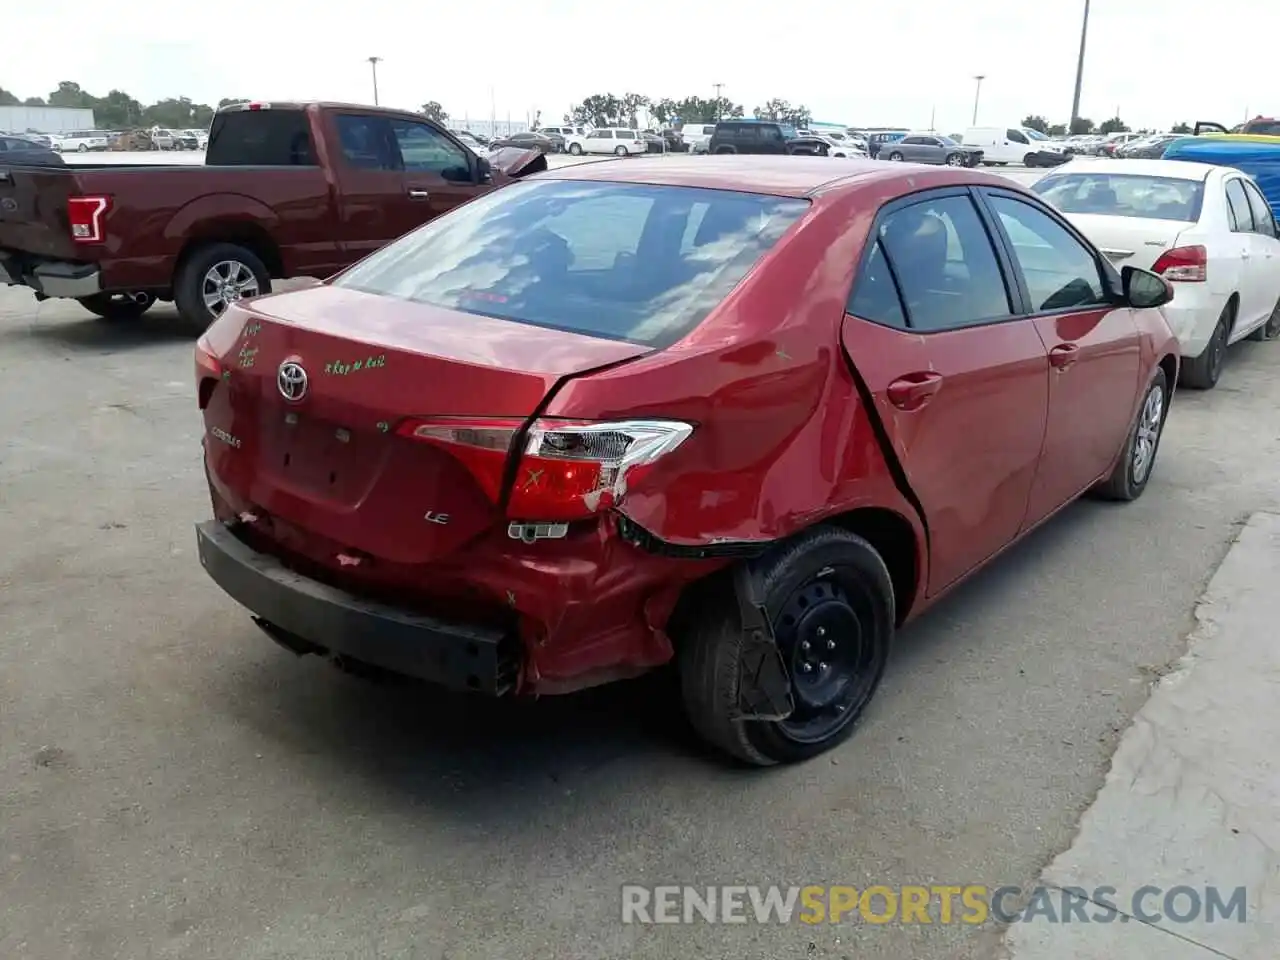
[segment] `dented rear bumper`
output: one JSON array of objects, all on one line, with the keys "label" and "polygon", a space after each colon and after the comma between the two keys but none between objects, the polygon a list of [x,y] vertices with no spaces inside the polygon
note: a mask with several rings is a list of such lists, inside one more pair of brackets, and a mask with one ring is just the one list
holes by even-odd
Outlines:
[{"label": "dented rear bumper", "polygon": [[214,520],[196,525],[199,559],[208,574],[224,591],[255,614],[266,632],[293,652],[340,656],[454,689],[498,696],[514,690],[519,672],[515,639],[496,629],[447,622],[358,597],[288,569],[279,559],[257,552],[242,541],[222,522]]}]

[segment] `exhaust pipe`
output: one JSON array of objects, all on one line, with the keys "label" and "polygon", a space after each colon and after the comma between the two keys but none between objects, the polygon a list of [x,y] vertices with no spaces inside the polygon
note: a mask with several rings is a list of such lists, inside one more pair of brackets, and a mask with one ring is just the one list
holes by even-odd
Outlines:
[{"label": "exhaust pipe", "polygon": [[138,291],[139,292],[129,292],[125,294],[126,298],[136,304],[140,305],[148,303],[154,299],[150,293]]}]

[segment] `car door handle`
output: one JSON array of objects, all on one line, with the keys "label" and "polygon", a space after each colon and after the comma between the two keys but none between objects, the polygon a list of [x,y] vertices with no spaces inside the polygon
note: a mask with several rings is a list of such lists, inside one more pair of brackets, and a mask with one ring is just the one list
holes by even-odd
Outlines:
[{"label": "car door handle", "polygon": [[430,195],[429,191],[421,189],[408,189],[408,198],[415,200],[424,200],[429,199]]},{"label": "car door handle", "polygon": [[1054,346],[1049,352],[1049,359],[1052,366],[1057,369],[1063,370],[1069,367],[1078,359],[1079,347],[1073,343],[1065,343]]},{"label": "car door handle", "polygon": [[942,375],[932,372],[921,372],[906,375],[892,382],[887,387],[886,394],[891,404],[904,411],[916,410],[925,405],[941,388],[943,381]]}]

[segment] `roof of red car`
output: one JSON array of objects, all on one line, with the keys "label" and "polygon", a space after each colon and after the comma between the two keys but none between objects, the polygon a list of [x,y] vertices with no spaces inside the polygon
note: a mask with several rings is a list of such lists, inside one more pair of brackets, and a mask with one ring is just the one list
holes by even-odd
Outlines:
[{"label": "roof of red car", "polygon": [[580,163],[553,168],[535,175],[535,179],[585,180],[723,189],[791,197],[807,197],[831,187],[909,177],[915,187],[940,186],[951,184],[984,183],[1008,187],[1012,182],[996,174],[957,168],[894,164],[881,161],[802,156],[766,156],[726,155],[714,156],[669,155],[662,157],[611,160]]}]

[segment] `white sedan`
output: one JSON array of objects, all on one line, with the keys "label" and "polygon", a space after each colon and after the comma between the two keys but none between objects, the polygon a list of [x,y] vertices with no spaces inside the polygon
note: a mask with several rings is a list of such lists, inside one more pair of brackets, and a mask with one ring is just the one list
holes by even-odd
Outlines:
[{"label": "white sedan", "polygon": [[1262,341],[1280,335],[1280,237],[1275,216],[1253,179],[1233,168],[1172,160],[1097,160],[1068,162],[1034,184],[1032,189],[1062,212],[1118,266],[1131,265],[1160,273],[1175,286],[1175,299],[1163,309],[1182,346],[1182,384],[1209,390],[1219,381],[1227,346],[1246,337]]}]

